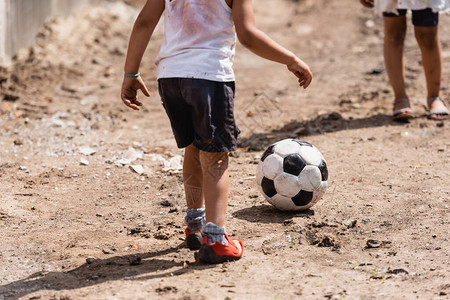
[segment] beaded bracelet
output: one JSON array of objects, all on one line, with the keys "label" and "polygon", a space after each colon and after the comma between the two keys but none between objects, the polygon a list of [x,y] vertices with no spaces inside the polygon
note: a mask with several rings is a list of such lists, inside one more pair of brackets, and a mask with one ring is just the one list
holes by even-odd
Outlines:
[{"label": "beaded bracelet", "polygon": [[136,77],[140,76],[140,72],[139,72],[135,74],[130,74],[124,73],[124,76],[129,77]]}]

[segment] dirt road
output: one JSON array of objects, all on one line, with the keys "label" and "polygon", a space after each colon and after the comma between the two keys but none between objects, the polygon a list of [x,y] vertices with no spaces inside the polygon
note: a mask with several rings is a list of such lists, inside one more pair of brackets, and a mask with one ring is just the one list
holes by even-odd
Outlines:
[{"label": "dirt road", "polygon": [[[242,132],[238,151],[231,158],[231,193],[226,225],[228,233],[245,241],[245,254],[240,261],[218,265],[204,265],[195,262],[194,254],[183,246],[184,195],[179,165],[183,152],[176,148],[169,125],[157,93],[154,60],[162,40],[162,27],[155,33],[140,70],[152,93],[141,112],[129,111],[119,100],[123,64],[129,33],[141,1],[131,6],[118,2],[106,2],[65,19],[54,19],[43,28],[32,48],[21,52],[13,66],[0,68],[0,237],[0,299],[343,299],[448,299],[450,294],[449,220],[450,188],[450,122],[427,121],[424,107],[426,94],[420,54],[410,25],[405,48],[408,89],[417,117],[407,124],[393,123],[390,118],[393,97],[383,65],[382,48],[382,20],[356,1],[302,0],[259,0],[254,3],[258,26],[279,42],[295,52],[310,65],[315,76],[310,88],[303,90],[296,85],[296,80],[283,66],[260,59],[239,45],[235,59],[237,123]],[[321,150],[329,166],[330,186],[323,199],[309,211],[300,213],[282,213],[272,208],[259,193],[254,180],[258,158],[269,144],[287,137],[305,139]],[[450,16],[441,16],[440,27],[444,62],[442,96],[450,100]]]}]

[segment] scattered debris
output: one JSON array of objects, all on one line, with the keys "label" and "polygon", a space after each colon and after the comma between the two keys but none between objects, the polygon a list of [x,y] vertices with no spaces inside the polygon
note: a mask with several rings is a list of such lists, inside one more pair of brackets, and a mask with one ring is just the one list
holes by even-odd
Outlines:
[{"label": "scattered debris", "polygon": [[175,156],[166,161],[164,161],[164,166],[163,171],[177,171],[182,170],[181,156]]},{"label": "scattered debris", "polygon": [[160,202],[161,207],[162,206],[167,207],[176,207],[177,205],[176,201],[172,199],[165,199]]},{"label": "scattered debris", "polygon": [[381,247],[381,242],[377,240],[376,240],[371,239],[367,240],[366,244],[366,248],[377,248]]},{"label": "scattered debris", "polygon": [[165,286],[167,287],[160,288],[156,288],[155,290],[158,294],[162,295],[160,294],[173,293],[177,293],[178,291],[178,289],[176,287],[172,286]]},{"label": "scattered debris", "polygon": [[141,165],[131,165],[129,166],[131,170],[132,170],[136,173],[140,175],[144,173],[144,167]]},{"label": "scattered debris", "polygon": [[116,250],[117,249],[111,248],[103,248],[102,251],[104,254],[113,254]]},{"label": "scattered debris", "polygon": [[374,68],[370,71],[365,74],[369,75],[379,75],[384,73],[385,71],[385,69],[381,67],[376,67],[378,68]]},{"label": "scattered debris", "polygon": [[80,153],[87,156],[90,156],[96,153],[96,150],[93,149],[88,147],[80,147],[79,150]]},{"label": "scattered debris", "polygon": [[389,269],[386,273],[390,274],[399,275],[407,275],[410,273],[406,270],[401,268],[396,268],[398,269]]},{"label": "scattered debris", "polygon": [[135,148],[131,147],[129,147],[127,151],[124,154],[122,158],[115,161],[115,165],[120,167],[121,166],[129,165],[130,164],[136,160],[142,158],[144,153],[143,151],[137,150]]},{"label": "scattered debris", "polygon": [[91,264],[97,260],[95,257],[90,256],[86,258],[86,262],[87,264]]}]

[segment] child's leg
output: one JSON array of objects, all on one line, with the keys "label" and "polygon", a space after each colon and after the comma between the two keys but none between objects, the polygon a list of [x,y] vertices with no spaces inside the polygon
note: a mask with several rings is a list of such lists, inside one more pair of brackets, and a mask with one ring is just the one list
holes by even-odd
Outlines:
[{"label": "child's leg", "polygon": [[183,179],[185,191],[186,200],[188,209],[200,208],[204,208],[204,200],[202,190],[203,180],[201,162],[200,164],[199,153],[201,151],[192,144],[185,148],[185,152],[183,166]]},{"label": "child's leg", "polygon": [[[201,236],[200,234],[203,228],[205,221],[204,199],[202,191],[203,179],[201,166],[199,158],[199,150],[192,144],[185,148],[185,153],[183,165],[183,179],[187,206],[185,219],[187,226],[186,234],[187,236],[187,245],[192,250],[198,249],[201,244]],[[196,236],[189,236],[193,234]]]},{"label": "child's leg", "polygon": [[441,84],[442,62],[441,47],[438,35],[439,14],[428,8],[423,10],[417,10],[413,11],[413,23],[415,26],[415,36],[421,50],[422,58],[422,62],[426,79],[427,87],[427,104],[430,111],[428,117],[431,119],[445,119],[449,117],[449,111],[446,107],[443,99],[439,97],[439,93]]},{"label": "child's leg", "polygon": [[228,201],[229,182],[228,165],[228,153],[224,152],[216,153],[201,151],[199,156],[202,168],[203,176],[203,194],[205,199],[206,213],[206,223],[211,222],[222,228],[225,222],[225,217]]},{"label": "child's leg", "polygon": [[243,243],[239,240],[229,238],[225,231],[224,224],[228,201],[229,180],[228,169],[228,152],[223,152],[215,153],[200,151],[200,159],[203,171],[203,190],[205,199],[206,211],[206,224],[203,229],[203,232],[206,236],[202,242],[198,255],[200,261],[208,263],[220,263],[240,259],[243,253]]},{"label": "child's leg", "polygon": [[[427,87],[427,98],[438,97],[441,84],[441,67],[442,63],[440,42],[438,35],[438,27],[436,26],[431,27],[415,26],[415,33],[416,39],[421,50],[422,58],[422,62],[426,79]],[[435,101],[432,105],[443,105],[442,101]]]},{"label": "child's leg", "polygon": [[[403,53],[404,41],[406,33],[406,16],[390,16],[388,17],[384,17],[384,55],[385,63],[390,82],[395,94],[395,99],[407,98],[405,86],[405,77]],[[396,110],[409,107],[409,103],[400,100],[393,109]]]}]

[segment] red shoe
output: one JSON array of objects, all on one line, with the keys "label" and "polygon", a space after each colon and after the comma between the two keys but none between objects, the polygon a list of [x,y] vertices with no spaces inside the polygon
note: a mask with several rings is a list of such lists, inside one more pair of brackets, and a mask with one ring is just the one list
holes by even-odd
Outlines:
[{"label": "red shoe", "polygon": [[187,247],[191,250],[196,250],[200,249],[202,242],[202,236],[200,232],[198,231],[190,233],[187,226],[185,229],[185,233],[186,237],[185,239]]},{"label": "red shoe", "polygon": [[228,245],[224,245],[216,241],[214,244],[208,244],[208,238],[204,236],[198,255],[198,257],[201,262],[214,264],[237,260],[241,258],[244,248],[242,241],[235,239],[230,239],[226,233],[225,237],[228,241]]}]

